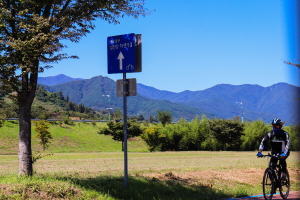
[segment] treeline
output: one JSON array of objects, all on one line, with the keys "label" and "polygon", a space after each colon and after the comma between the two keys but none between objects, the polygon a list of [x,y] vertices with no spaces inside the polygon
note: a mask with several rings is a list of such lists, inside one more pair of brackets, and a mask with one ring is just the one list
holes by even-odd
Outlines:
[{"label": "treeline", "polygon": [[[251,122],[247,121],[242,124],[239,119],[214,119],[210,120],[205,116],[203,115],[201,120],[198,116],[190,122],[186,120],[182,119],[176,124],[167,124],[163,127],[158,125],[145,128],[141,137],[148,145],[150,151],[198,151],[202,150],[209,151],[218,151],[222,150],[239,151],[253,151],[258,150],[260,144],[263,137],[272,129],[271,125],[267,124],[260,120]],[[290,136],[290,150],[295,151],[299,151],[300,149],[299,125],[295,127],[291,125],[289,126],[284,126],[284,130],[288,132]],[[270,149],[270,146],[266,146],[265,150]]]}]

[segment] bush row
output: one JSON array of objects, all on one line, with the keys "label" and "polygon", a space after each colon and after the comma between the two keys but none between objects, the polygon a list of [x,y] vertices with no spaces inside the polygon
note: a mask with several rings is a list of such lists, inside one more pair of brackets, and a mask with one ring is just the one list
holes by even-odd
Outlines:
[{"label": "bush row", "polygon": [[[258,149],[262,139],[272,128],[270,124],[266,124],[261,120],[241,123],[238,119],[214,119],[210,120],[203,115],[201,119],[197,116],[191,123],[183,119],[176,124],[168,124],[163,127],[159,125],[149,127],[144,130],[141,137],[148,145],[150,151],[189,151],[206,150],[217,151],[221,150],[242,151],[254,151]],[[290,139],[290,150],[295,151],[300,151],[299,140],[299,125],[295,127],[291,125],[289,126],[284,126],[283,129],[289,133]],[[270,145],[264,148],[264,150],[270,150]]]}]

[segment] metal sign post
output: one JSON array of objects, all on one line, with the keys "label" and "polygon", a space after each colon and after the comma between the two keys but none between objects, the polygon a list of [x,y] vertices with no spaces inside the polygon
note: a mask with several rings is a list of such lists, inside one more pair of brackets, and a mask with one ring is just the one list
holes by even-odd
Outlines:
[{"label": "metal sign post", "polygon": [[127,82],[126,81],[126,73],[123,73],[123,102],[124,120],[124,169],[125,187],[129,186],[128,185],[128,170],[127,153],[127,95],[126,86]]},{"label": "metal sign post", "polygon": [[107,38],[107,52],[108,74],[123,73],[123,80],[117,80],[117,97],[123,97],[124,126],[124,166],[125,186],[127,189],[128,185],[128,174],[127,141],[127,96],[136,96],[136,79],[126,79],[126,73],[138,72],[142,71],[142,34],[135,34],[131,33],[131,34],[112,36]]}]

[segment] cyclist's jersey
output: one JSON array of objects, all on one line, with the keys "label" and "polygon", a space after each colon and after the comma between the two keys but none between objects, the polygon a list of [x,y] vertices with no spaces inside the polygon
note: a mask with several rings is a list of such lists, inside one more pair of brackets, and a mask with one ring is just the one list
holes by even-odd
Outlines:
[{"label": "cyclist's jersey", "polygon": [[289,135],[286,131],[282,130],[281,131],[280,133],[275,135],[273,130],[267,134],[262,140],[259,148],[262,149],[264,149],[264,146],[269,139],[271,143],[272,153],[281,153],[288,154],[289,150],[290,140]]}]

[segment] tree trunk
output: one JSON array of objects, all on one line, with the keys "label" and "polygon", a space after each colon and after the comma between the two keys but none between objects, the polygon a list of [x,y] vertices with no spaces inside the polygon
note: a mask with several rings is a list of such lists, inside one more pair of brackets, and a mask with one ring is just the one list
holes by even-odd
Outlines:
[{"label": "tree trunk", "polygon": [[[19,176],[24,175],[31,176],[33,172],[32,160],[31,137],[31,108],[35,95],[37,83],[38,73],[30,72],[30,79],[27,77],[29,76],[27,72],[23,70],[22,80],[21,82],[22,86],[22,90],[18,93],[19,111],[19,150],[18,154],[19,166]],[[36,63],[36,69],[38,69],[38,60]]]},{"label": "tree trunk", "polygon": [[25,103],[19,105],[19,151],[18,155],[19,165],[19,176],[24,175],[31,176],[33,171],[32,164],[32,160],[31,139],[31,122],[30,115],[31,105],[28,105]]}]

